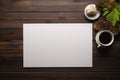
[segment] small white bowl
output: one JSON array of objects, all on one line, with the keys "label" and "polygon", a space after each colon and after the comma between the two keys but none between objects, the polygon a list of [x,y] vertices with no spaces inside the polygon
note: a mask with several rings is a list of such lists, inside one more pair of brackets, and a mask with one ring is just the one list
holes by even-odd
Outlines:
[{"label": "small white bowl", "polygon": [[84,14],[87,19],[92,20],[96,20],[98,17],[99,19],[100,13],[101,12],[97,10],[97,12],[95,16],[93,17],[89,17],[86,12],[87,8],[88,10],[90,6],[94,6],[96,9],[96,5],[94,4],[90,4],[86,6],[84,10]]}]

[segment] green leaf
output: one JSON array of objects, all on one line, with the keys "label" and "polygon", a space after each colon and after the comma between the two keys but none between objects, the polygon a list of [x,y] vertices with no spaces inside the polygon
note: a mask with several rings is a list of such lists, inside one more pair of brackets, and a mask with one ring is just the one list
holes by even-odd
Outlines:
[{"label": "green leaf", "polygon": [[106,10],[103,14],[103,16],[107,15],[109,12],[109,10]]},{"label": "green leaf", "polygon": [[114,12],[110,12],[107,16],[106,14],[106,17],[108,20],[113,18],[113,16]]},{"label": "green leaf", "polygon": [[105,16],[106,20],[110,21],[113,26],[120,26],[120,3],[115,2],[115,3],[114,7],[109,10],[106,5],[108,4],[109,0],[105,0],[104,4],[102,5],[104,5],[103,12],[103,16]]},{"label": "green leaf", "polygon": [[[111,12],[108,13],[106,12],[107,13],[106,16],[105,16],[108,21],[110,21],[113,26],[114,26],[118,23],[116,22],[120,22],[120,13],[118,9],[117,8],[113,8],[111,11]],[[105,14],[105,13],[104,12],[104,14]]]},{"label": "green leaf", "polygon": [[119,11],[120,13],[120,3],[116,4],[116,7]]},{"label": "green leaf", "polygon": [[117,20],[115,21],[119,21],[119,12],[115,7],[114,11],[115,9],[114,14],[114,18]]},{"label": "green leaf", "polygon": [[103,8],[103,11],[109,10],[107,8]]}]

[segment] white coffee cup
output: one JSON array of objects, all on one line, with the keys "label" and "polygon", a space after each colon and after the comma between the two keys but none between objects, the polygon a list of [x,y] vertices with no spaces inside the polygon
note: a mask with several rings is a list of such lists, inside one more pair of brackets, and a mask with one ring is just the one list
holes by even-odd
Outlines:
[{"label": "white coffee cup", "polygon": [[108,30],[102,30],[98,32],[95,37],[96,42],[98,46],[97,45],[98,49],[100,47],[106,47],[111,45],[114,41],[114,36],[112,32]]}]

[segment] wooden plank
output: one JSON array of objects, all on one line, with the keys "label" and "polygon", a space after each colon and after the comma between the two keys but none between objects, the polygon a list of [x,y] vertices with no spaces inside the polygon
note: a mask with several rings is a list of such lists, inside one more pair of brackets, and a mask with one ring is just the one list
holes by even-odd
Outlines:
[{"label": "wooden plank", "polygon": [[20,1],[14,0],[10,0],[4,1],[6,0],[0,0],[0,11],[3,12],[14,12],[12,11],[17,12],[22,12],[20,11],[25,12],[31,11],[29,12],[33,11],[31,12],[35,11],[33,12],[49,12],[47,11],[51,12],[55,12],[57,11],[59,12],[64,11],[62,12],[66,11],[64,12],[68,11],[66,12],[70,11],[74,11],[78,12],[76,11],[81,11],[81,7],[83,10],[84,8],[87,4],[94,3],[95,3],[99,0],[86,0],[88,1],[84,0],[18,0]]},{"label": "wooden plank", "polygon": [[0,56],[22,56],[23,54],[23,49],[18,48],[17,50],[17,48],[11,49],[5,48],[7,49],[0,49]]},{"label": "wooden plank", "polygon": [[23,54],[22,55],[23,51],[23,41],[21,40],[12,40],[10,41],[0,41],[0,56],[22,56]]},{"label": "wooden plank", "polygon": [[[67,22],[71,23],[69,22],[82,22],[82,23],[86,22],[90,22],[91,21],[87,20],[82,12],[79,13],[0,13],[0,23],[4,22],[2,23],[8,22],[6,23],[10,22],[8,23],[12,22],[16,22],[27,23],[28,22],[33,23],[38,22],[36,23],[46,22],[44,23],[48,22],[46,23],[50,22],[48,23],[52,22],[56,23],[54,22],[63,22],[63,23]],[[4,25],[1,25],[1,27],[4,27]],[[11,26],[14,24],[10,25]]]},{"label": "wooden plank", "polygon": [[15,28],[23,28],[23,23],[21,22],[11,22],[7,21],[9,22],[0,22],[0,29],[3,28],[3,29],[6,28],[10,28],[8,29],[12,28],[14,29]]},{"label": "wooden plank", "polygon": [[23,38],[23,30],[21,29],[11,29],[7,28],[9,29],[3,28],[5,29],[0,29],[0,40],[22,40]]},{"label": "wooden plank", "polygon": [[0,79],[2,80],[6,79],[5,80],[7,79],[12,80],[16,79],[14,80],[27,80],[25,79],[32,80],[119,80],[120,78],[120,72],[30,72],[32,73],[28,72],[23,72],[25,73],[21,72],[18,73],[14,72],[10,72],[6,73],[0,73]]},{"label": "wooden plank", "polygon": [[21,56],[0,56],[0,65],[1,63],[0,68],[0,72],[108,72],[106,71],[110,72],[113,71],[113,72],[117,71],[115,72],[120,72],[120,63],[119,65],[120,61],[120,57],[93,57],[93,67],[89,67],[91,68],[87,67],[75,68],[76,67],[68,68],[69,67],[65,68],[59,68],[61,67],[55,68],[24,68],[23,65],[23,57]]}]

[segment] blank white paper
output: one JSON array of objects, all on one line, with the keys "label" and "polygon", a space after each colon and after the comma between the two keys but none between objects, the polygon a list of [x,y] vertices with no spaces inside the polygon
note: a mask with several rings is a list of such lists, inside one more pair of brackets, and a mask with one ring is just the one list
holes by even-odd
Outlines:
[{"label": "blank white paper", "polygon": [[35,23],[34,24],[30,23],[26,23],[28,24],[23,24],[23,43],[24,47],[23,52],[23,66],[26,67],[64,67],[92,67],[92,24],[88,23],[89,24],[79,23],[43,23],[39,24]]}]

